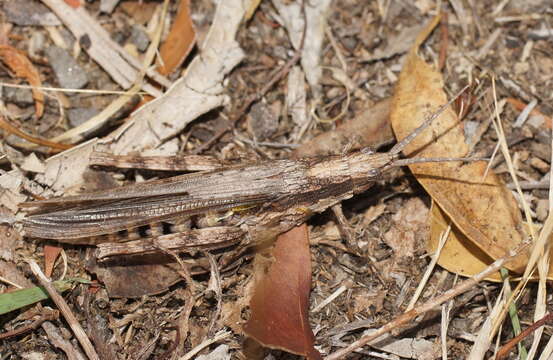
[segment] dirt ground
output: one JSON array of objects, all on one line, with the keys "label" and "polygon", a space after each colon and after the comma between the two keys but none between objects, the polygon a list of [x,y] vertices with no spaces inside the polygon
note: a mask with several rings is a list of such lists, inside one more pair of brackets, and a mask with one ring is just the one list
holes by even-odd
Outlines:
[{"label": "dirt ground", "polygon": [[[438,6],[446,16],[418,51],[428,63],[440,68],[448,95],[471,83],[463,121],[467,135],[477,140],[470,155],[490,157],[499,139],[490,122],[493,109],[492,81],[494,77],[498,100],[507,99],[501,114],[509,147],[536,229],[548,218],[553,100],[553,4],[546,0],[518,1],[392,1],[331,0],[319,59],[323,69],[317,90],[306,83],[307,123],[302,131],[286,101],[290,89],[284,76],[241,114],[242,106],[269,83],[296,53],[274,3],[262,0],[250,20],[241,23],[236,39],[246,55],[224,81],[225,104],[197,117],[175,138],[179,153],[207,155],[224,163],[251,163],[289,158],[301,153],[323,157],[331,153],[339,156],[366,146],[379,151],[389,150],[395,142],[386,120],[384,129],[368,134],[351,134],[329,146],[301,145],[361,119],[371,122],[375,109],[393,96],[406,54],[423,26],[434,18]],[[21,276],[25,284],[38,283],[25,259],[33,259],[43,267],[48,246],[63,248],[67,259],[58,259],[51,276],[93,280],[93,284],[78,284],[62,294],[79,322],[83,325],[101,359],[180,359],[203,342],[225,331],[231,332],[187,358],[220,359],[293,359],[302,357],[278,350],[264,348],[244,335],[241,327],[250,315],[249,302],[257,269],[254,250],[245,250],[234,262],[214,271],[208,259],[219,263],[226,250],[167,253],[153,260],[173,263],[162,272],[156,267],[142,268],[121,260],[118,274],[107,274],[94,258],[94,246],[43,241],[16,236],[18,230],[5,226],[1,258],[1,277]],[[431,198],[407,168],[394,168],[377,179],[372,187],[342,204],[345,222],[340,222],[330,209],[309,219],[312,276],[308,315],[317,350],[325,356],[355,341],[368,329],[376,329],[392,321],[406,309],[431,260],[427,247]],[[446,335],[442,334],[443,308],[437,307],[392,332],[395,339],[408,339],[413,352],[408,357],[397,344],[388,349],[378,343],[348,355],[348,359],[440,358],[444,347],[450,359],[466,358],[503,287],[499,282],[484,281],[447,303],[449,321]],[[86,50],[86,40],[77,39],[62,25],[23,24],[23,18],[48,9],[33,0],[2,0],[2,43],[26,53],[45,87],[63,87],[52,61],[61,42],[80,68],[70,75],[71,81],[86,77],[84,89],[122,90]],[[46,92],[43,115],[38,117],[30,90],[2,86],[2,113],[17,129],[44,139],[52,139],[106,108],[119,94]],[[66,359],[67,354],[40,323],[33,329],[30,324],[44,316],[46,308],[57,308],[51,300],[9,312],[0,318],[3,333],[22,327],[30,327],[25,333],[8,336],[0,342],[0,359]],[[142,59],[145,55],[143,39],[153,14],[162,1],[121,1],[112,13],[100,12],[100,0],[87,0],[81,5],[115,40]],[[87,182],[69,190],[67,194],[173,175],[177,172],[95,166],[85,174]],[[31,147],[17,133],[2,125],[1,175],[22,167],[33,153],[39,163],[54,155],[51,147]],[[464,278],[437,265],[419,299],[420,304],[455,286]],[[199,45],[206,39],[217,4],[210,0],[191,1],[191,15]],[[523,330],[533,323],[539,283],[530,281],[515,303]],[[105,136],[121,125],[144,98],[136,96],[105,125],[85,135],[85,140]],[[49,321],[69,347],[80,348],[66,320],[61,316]],[[2,84],[28,84],[3,58],[0,73]],[[503,156],[498,155],[491,165],[508,187],[514,184]],[[201,46],[196,45],[181,67],[167,76],[174,83],[195,57],[202,57]],[[500,346],[514,336],[509,318],[500,329]],[[545,324],[538,355],[551,337],[551,328]],[[178,1],[169,3],[168,24],[177,15]],[[35,171],[23,170],[25,177],[42,185]],[[179,256],[190,269],[184,272],[173,256]],[[207,265],[197,271],[192,261],[200,259]],[[521,342],[528,350],[532,344],[532,334]],[[494,338],[485,357],[491,357],[496,346]],[[520,114],[524,109],[533,111],[523,119]],[[0,289],[4,292],[12,287],[2,282]],[[103,281],[107,276],[113,282],[107,288]],[[517,359],[517,347],[507,357]],[[18,6],[24,15],[13,14]],[[475,129],[485,129],[478,136]],[[232,131],[225,131],[232,122]]]}]

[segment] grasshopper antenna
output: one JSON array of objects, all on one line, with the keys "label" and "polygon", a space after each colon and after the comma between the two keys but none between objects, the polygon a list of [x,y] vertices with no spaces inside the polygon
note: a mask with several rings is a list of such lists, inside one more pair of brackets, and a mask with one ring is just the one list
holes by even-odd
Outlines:
[{"label": "grasshopper antenna", "polygon": [[491,158],[479,157],[440,157],[436,158],[421,158],[399,159],[392,162],[389,166],[389,168],[394,167],[398,167],[403,166],[420,163],[441,162],[461,162],[484,161],[489,161]]},{"label": "grasshopper antenna", "polygon": [[406,137],[395,145],[393,147],[389,152],[394,156],[398,156],[401,151],[416,137],[423,131],[437,118],[442,114],[445,109],[449,106],[461,95],[469,88],[470,84],[462,89],[450,100],[445,104],[440,107],[437,112],[434,113],[427,119],[418,127],[414,130]]},{"label": "grasshopper antenna", "polygon": [[395,145],[390,151],[391,155],[396,159],[386,168],[409,165],[418,163],[441,162],[453,162],[457,161],[461,162],[478,161],[489,161],[489,158],[475,157],[450,157],[428,158],[420,158],[398,159],[401,151],[417,136],[423,131],[437,118],[442,114],[444,110],[464,92],[465,92],[470,85],[466,85],[463,89],[458,92],[453,98],[439,108],[437,112],[434,113],[406,137]]}]

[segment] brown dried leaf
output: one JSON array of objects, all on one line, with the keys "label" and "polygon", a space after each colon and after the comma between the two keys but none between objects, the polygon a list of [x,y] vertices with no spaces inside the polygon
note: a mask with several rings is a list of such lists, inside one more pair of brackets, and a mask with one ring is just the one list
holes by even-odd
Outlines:
[{"label": "brown dried leaf", "polygon": [[388,98],[377,103],[363,111],[353,118],[345,121],[332,131],[327,131],[312,139],[296,150],[295,155],[299,157],[312,157],[330,154],[339,154],[344,152],[344,150],[353,150],[368,146],[376,148],[384,144],[393,140],[393,135],[389,120],[390,106],[392,101]]},{"label": "brown dried leaf", "polygon": [[257,285],[250,304],[251,310],[251,317],[244,327],[244,332],[265,346],[305,356],[309,359],[321,359],[321,354],[313,347],[314,341],[314,336],[308,321],[309,297],[311,282],[311,264],[307,226],[303,224],[279,236],[272,252],[274,260],[267,274]]},{"label": "brown dried leaf", "polygon": [[[14,72],[16,76],[24,78],[33,86],[39,87],[42,85],[38,71],[36,69],[26,55],[21,51],[8,45],[0,45],[0,60],[10,68],[10,70]],[[44,95],[40,90],[33,88],[32,91],[33,97],[35,101],[35,113],[38,119],[43,115],[44,109]]]},{"label": "brown dried leaf", "polygon": [[196,33],[190,15],[190,0],[181,0],[178,11],[169,34],[160,48],[160,54],[162,61],[162,65],[159,66],[158,72],[163,75],[167,75],[180,66],[184,61],[194,46],[196,39]]},{"label": "brown dried leaf", "polygon": [[60,254],[63,248],[58,246],[48,245],[44,245],[43,254],[44,252],[44,267],[45,271],[44,272],[47,277],[51,277],[54,267],[55,262],[58,257]]},{"label": "brown dried leaf", "polygon": [[96,259],[91,259],[87,265],[87,270],[96,274],[101,281],[105,284],[107,291],[110,297],[123,298],[130,298],[156,294],[166,291],[168,287],[183,279],[179,274],[180,266],[171,256],[163,254],[152,254],[134,257],[121,257],[99,263]]},{"label": "brown dried leaf", "polygon": [[[455,226],[453,226],[446,242],[440,253],[439,265],[451,272],[464,276],[470,277],[478,273],[483,270],[494,261],[470,240]],[[427,244],[427,250],[430,254],[436,252],[439,244],[440,236],[445,232],[450,221],[446,214],[440,208],[433,203],[430,216],[431,230],[430,238]],[[499,273],[494,274],[486,280],[497,281],[501,281],[501,277]]]},{"label": "brown dried leaf", "polygon": [[[482,181],[486,166],[486,162],[474,162],[463,165],[458,162],[414,164],[409,166],[421,184],[461,231],[483,251],[494,259],[504,256],[521,242],[524,236],[521,216],[515,200],[510,192],[499,178],[492,172]],[[428,115],[436,112],[440,106],[448,102],[443,87],[442,75],[418,57],[415,46],[408,54],[396,88],[391,113],[392,126],[398,139],[402,139],[423,122]],[[437,157],[462,157],[468,153],[462,125],[452,109],[448,108],[420,135],[405,149],[405,155],[430,158]],[[524,253],[508,265],[509,270],[523,271],[528,256]]]}]

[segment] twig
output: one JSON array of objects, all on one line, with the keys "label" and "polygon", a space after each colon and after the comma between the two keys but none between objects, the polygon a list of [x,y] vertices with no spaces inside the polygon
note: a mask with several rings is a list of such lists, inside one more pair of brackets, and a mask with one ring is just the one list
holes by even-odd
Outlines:
[{"label": "twig", "polygon": [[28,134],[22,131],[16,127],[7,122],[4,118],[0,116],[0,128],[1,128],[8,132],[18,136],[30,142],[40,145],[49,147],[55,150],[65,150],[70,148],[74,145],[63,144],[36,137]]},{"label": "twig", "polygon": [[0,334],[0,340],[5,339],[16,336],[35,330],[41,326],[45,321],[56,320],[59,316],[59,312],[55,310],[42,309],[42,313],[39,314],[39,318],[35,320],[31,323],[27,325],[22,326],[13,330],[5,332]]},{"label": "twig", "polygon": [[553,313],[549,313],[539,320],[535,322],[530,326],[524,330],[518,335],[510,340],[498,350],[496,357],[496,360],[500,360],[508,355],[512,348],[525,338],[529,336],[533,332],[553,319]]},{"label": "twig", "polygon": [[85,360],[84,356],[75,347],[69,340],[65,339],[59,330],[55,325],[48,321],[47,321],[42,324],[42,327],[46,333],[48,337],[49,342],[53,344],[56,347],[62,350],[66,355],[68,360]]},{"label": "twig", "polygon": [[189,321],[190,315],[196,301],[196,297],[195,295],[197,286],[188,268],[184,263],[180,257],[173,251],[160,247],[164,252],[171,256],[178,262],[181,267],[180,275],[184,278],[187,284],[187,291],[189,294],[188,300],[185,305],[183,311],[179,317],[178,322],[178,326],[177,335],[176,344],[177,347],[185,342],[187,338],[189,330]]},{"label": "twig", "polygon": [[373,340],[411,321],[418,316],[427,312],[449,300],[456,296],[461,294],[467,291],[493,273],[496,272],[508,262],[517,256],[523,250],[529,245],[527,243],[523,243],[515,249],[510,251],[507,255],[497,260],[485,269],[471,278],[464,281],[454,288],[447,291],[441,295],[423,304],[419,307],[411,310],[399,316],[395,319],[374,332],[365,336],[354,342],[347,347],[330,354],[324,360],[332,360],[339,359],[361,347]]},{"label": "twig", "polygon": [[221,277],[218,266],[216,262],[215,257],[209,252],[204,252],[209,261],[211,271],[209,284],[207,289],[215,292],[217,301],[216,309],[212,316],[209,327],[208,326],[207,336],[212,336],[213,329],[215,324],[221,313],[222,307],[222,292]]},{"label": "twig", "polygon": [[190,351],[179,359],[180,360],[189,360],[194,358],[196,354],[197,354],[202,350],[208,346],[212,344],[222,340],[230,336],[232,332],[226,331],[220,331],[212,338],[204,341]]},{"label": "twig", "polygon": [[27,260],[28,263],[32,271],[42,285],[47,291],[50,296],[57,306],[71,328],[74,334],[83,348],[83,349],[90,360],[100,360],[100,359],[88,337],[62,296],[56,290],[49,279],[45,276],[36,262],[32,260]]},{"label": "twig", "polygon": [[432,259],[425,272],[408,306],[407,305],[407,310],[413,309],[417,301],[428,281],[437,263],[440,256],[442,250],[449,236],[451,229],[451,224],[449,224],[446,230],[440,236],[439,243],[437,247],[436,252],[433,254]]}]

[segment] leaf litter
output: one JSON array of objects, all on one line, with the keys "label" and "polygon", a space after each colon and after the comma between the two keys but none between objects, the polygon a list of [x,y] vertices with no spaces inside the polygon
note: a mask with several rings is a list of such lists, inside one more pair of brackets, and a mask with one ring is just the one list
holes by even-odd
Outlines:
[{"label": "leaf litter", "polygon": [[[480,83],[474,90],[477,101],[467,112],[468,121],[479,122],[491,116],[478,100],[491,85],[487,73],[497,76],[499,96],[516,107],[502,109],[508,143],[524,132],[532,134],[512,149],[515,153],[547,143],[547,121],[552,111],[545,100],[549,81],[537,76],[553,66],[547,54],[547,40],[526,41],[525,32],[540,29],[540,19],[525,14],[542,13],[541,4],[470,4],[471,11],[458,1],[449,3],[449,41],[443,81],[427,64],[436,61],[437,51],[446,46],[437,30],[419,51],[426,61],[411,52],[403,56],[412,41],[402,36],[433,17],[432,4],[392,3],[386,8],[349,1],[321,2],[321,16],[312,31],[318,31],[314,52],[301,58],[308,86],[298,79],[303,73],[295,71],[295,85],[302,99],[301,107],[293,110],[277,105],[285,99],[286,81],[279,83],[262,98],[278,114],[278,128],[262,142],[243,142],[249,136],[240,123],[209,149],[210,155],[221,160],[249,161],[290,156],[289,149],[298,141],[306,143],[296,154],[340,154],[370,145],[385,146],[392,141],[387,119],[390,112],[395,134],[400,137],[433,109],[425,104],[442,105],[447,99],[442,85],[453,92],[472,78]],[[437,239],[451,218],[454,226],[438,261],[450,272],[470,277],[522,241],[526,230],[515,198],[502,184],[513,180],[489,171],[485,189],[473,190],[485,171],[481,164],[438,163],[412,166],[411,172],[431,196],[432,203],[406,170],[392,170],[366,194],[344,203],[344,213],[352,229],[346,232],[330,212],[313,218],[310,250],[305,242],[300,251],[311,250],[312,270],[301,269],[297,276],[313,275],[311,281],[303,281],[301,298],[289,297],[286,301],[300,301],[309,310],[324,302],[325,306],[313,314],[306,311],[286,326],[303,330],[296,340],[309,338],[309,328],[313,331],[317,351],[325,355],[348,345],[369,328],[376,329],[403,313],[428,263],[424,248],[432,254]],[[86,179],[96,179],[88,187],[103,183],[102,176],[118,183],[161,175],[138,170],[125,173],[112,170],[106,175],[91,177],[87,159],[96,146],[116,155],[144,151],[173,138],[166,155],[172,155],[179,149],[192,152],[225,125],[225,111],[267,81],[276,65],[286,60],[297,42],[299,25],[294,35],[284,30],[278,13],[270,2],[253,1],[233,8],[234,1],[222,2],[217,10],[227,15],[238,9],[234,20],[210,16],[216,11],[211,3],[201,1],[190,6],[200,53],[192,52],[183,77],[166,94],[135,113],[125,126],[110,135],[105,122],[97,124],[101,136],[53,158],[38,154],[46,167],[33,178],[51,193],[40,191],[4,160],[0,182],[10,186],[2,191],[3,203],[13,211],[24,194],[32,193],[39,197],[80,192]],[[219,282],[207,281],[215,276],[201,251],[183,255],[179,265],[170,252],[154,258],[154,263],[165,259],[166,271],[120,263],[121,274],[95,272],[108,289],[94,294],[79,284],[93,308],[110,323],[119,353],[160,356],[166,351],[174,351],[186,358],[220,352],[222,357],[244,354],[242,325],[256,316],[248,301],[256,289],[249,260],[254,253],[243,252],[237,263],[225,262]],[[90,36],[93,47],[88,56],[98,59],[97,37],[105,31],[116,33],[134,13],[115,7],[116,21],[101,19],[104,31],[96,26],[95,1],[84,4],[73,2],[69,17],[86,20],[87,28],[70,25],[85,52],[89,50],[83,32]],[[465,316],[487,319],[488,313],[471,311],[500,296],[498,285],[490,283],[465,307],[453,307],[446,347],[449,356],[467,357],[469,341],[457,335],[470,328],[459,325]],[[466,156],[463,128],[453,111],[437,120],[433,138],[450,152],[433,152],[430,144],[415,156]],[[44,139],[54,139],[68,128],[56,118],[59,107],[46,96],[42,125],[35,119],[16,120],[17,126]],[[88,55],[76,57],[93,79],[88,88],[99,87],[102,71],[114,72],[113,64],[130,73],[144,70],[125,55],[115,55],[114,59],[126,58],[130,65],[101,63],[105,70],[86,60]],[[516,303],[523,320],[536,321],[543,317],[547,300],[544,274],[548,265],[540,260],[539,302],[533,315],[533,301]],[[93,254],[83,246],[64,248],[69,257],[69,275],[91,275]],[[517,173],[530,182],[543,178],[551,159],[540,155],[541,166],[531,153],[515,163]],[[453,274],[435,268],[420,303],[453,286]],[[43,242],[27,241],[9,252],[22,269],[21,258],[42,259]],[[440,332],[422,323],[406,336],[397,329],[394,337],[408,341],[440,341]],[[424,356],[372,345],[349,357],[391,354],[417,358]],[[490,155],[498,138],[491,129],[480,134],[475,152]],[[172,82],[148,71],[154,81],[145,81],[142,88],[157,97],[156,81],[165,86]],[[29,29],[16,26],[13,47],[24,51]],[[318,64],[341,69],[348,85],[318,70]],[[294,351],[293,341],[275,346],[293,353],[313,354],[312,337],[307,347]],[[529,104],[533,105],[528,120],[519,128],[509,126]],[[414,217],[423,219],[427,208],[431,208],[429,231],[418,219],[416,228],[408,228]],[[58,344],[48,324],[35,332],[45,340]],[[132,21],[154,24],[160,8],[154,11]],[[14,339],[9,351],[22,354],[37,345],[30,342],[24,350]],[[30,109],[35,105],[18,101],[7,104],[10,110]],[[543,203],[548,198],[542,189],[528,189],[528,193]],[[180,280],[194,275],[194,293],[179,291],[188,286]],[[528,259],[523,254],[509,268],[521,272]],[[317,123],[311,105],[319,106],[316,113],[337,123]],[[330,332],[341,327],[340,341],[330,341]],[[176,64],[190,51],[190,45],[182,45]],[[277,262],[283,273],[292,274],[292,266]],[[448,178],[464,178],[468,183],[455,186]],[[77,95],[69,93],[70,104],[84,101]],[[188,3],[183,0],[172,8],[174,14]],[[53,279],[62,274],[62,267],[54,265]],[[217,309],[219,302],[213,293],[222,293],[220,318]],[[235,335],[217,335],[227,326]],[[44,64],[35,65],[45,80]],[[101,337],[94,336],[97,348],[102,350]],[[190,309],[189,316],[178,316],[183,308]],[[4,142],[3,146],[17,146],[20,141]],[[290,356],[272,349],[277,358]],[[180,329],[189,329],[185,334],[175,330],[175,320]],[[125,89],[129,81],[116,77]],[[509,336],[507,323],[501,339]],[[385,105],[394,93],[391,109]],[[63,356],[53,347],[48,352]],[[327,106],[320,109],[319,96]],[[252,17],[247,23],[240,21],[245,16]],[[288,118],[302,119],[298,125]],[[220,261],[225,254],[214,252]],[[326,235],[320,229],[334,229]],[[485,356],[487,345],[477,358]],[[544,115],[541,122],[531,118]],[[15,80],[3,74],[6,82]],[[84,15],[84,8],[95,16]]]}]

